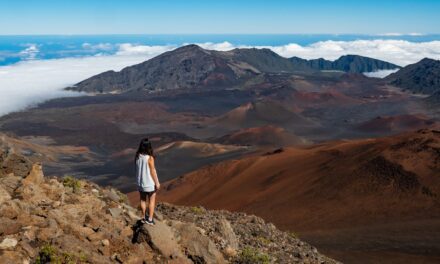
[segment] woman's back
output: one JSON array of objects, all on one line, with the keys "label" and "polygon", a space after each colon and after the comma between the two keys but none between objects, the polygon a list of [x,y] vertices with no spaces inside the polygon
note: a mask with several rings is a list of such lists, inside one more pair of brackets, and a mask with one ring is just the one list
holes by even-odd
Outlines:
[{"label": "woman's back", "polygon": [[136,171],[138,190],[144,192],[150,192],[154,191],[155,187],[154,181],[153,181],[150,170],[148,162],[150,158],[150,156],[145,154],[139,154],[139,156],[136,161]]}]

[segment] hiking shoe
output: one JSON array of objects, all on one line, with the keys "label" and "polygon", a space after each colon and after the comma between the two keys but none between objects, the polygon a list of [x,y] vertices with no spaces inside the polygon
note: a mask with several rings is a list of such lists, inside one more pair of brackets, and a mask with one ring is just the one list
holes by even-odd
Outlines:
[{"label": "hiking shoe", "polygon": [[146,224],[151,225],[155,225],[154,219],[150,221],[149,219],[145,219]]},{"label": "hiking shoe", "polygon": [[140,220],[142,224],[146,224],[148,220],[144,218],[143,218]]}]

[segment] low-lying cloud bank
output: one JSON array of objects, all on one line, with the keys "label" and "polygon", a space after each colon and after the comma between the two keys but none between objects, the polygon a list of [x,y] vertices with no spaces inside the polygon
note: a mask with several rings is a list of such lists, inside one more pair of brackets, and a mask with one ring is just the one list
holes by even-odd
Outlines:
[{"label": "low-lying cloud bank", "polygon": [[79,58],[71,58],[47,60],[33,60],[25,61],[12,65],[0,67],[0,116],[14,111],[18,111],[53,98],[84,95],[79,93],[64,91],[63,88],[74,84],[82,80],[105,71],[112,70],[118,71],[127,66],[139,63],[159,54],[164,51],[164,47],[158,47],[157,52],[153,52],[154,47],[150,47],[152,51],[137,55],[124,55],[98,56]]},{"label": "low-lying cloud bank", "polygon": [[414,63],[426,57],[440,59],[440,41],[420,42],[411,42],[403,40],[389,40],[377,39],[375,40],[337,41],[330,40],[317,42],[307,46],[303,46],[293,43],[280,46],[237,46],[228,42],[218,43],[200,43],[199,45],[206,49],[225,50],[229,50],[235,48],[248,48],[252,47],[263,48],[268,48],[284,57],[291,57],[295,56],[306,59],[324,58],[330,60],[334,60],[344,55],[351,54],[359,55],[384,60],[402,66]]},{"label": "low-lying cloud bank", "polygon": [[[70,58],[47,60],[33,60],[39,50],[37,46],[29,45],[23,52],[23,56],[27,56],[30,60],[21,62],[13,65],[0,67],[0,116],[14,111],[18,111],[46,100],[58,97],[80,95],[77,93],[62,91],[63,88],[99,73],[109,70],[120,70],[124,67],[141,62],[177,47],[173,45],[161,46],[152,46],[123,43],[114,47],[117,51],[114,55],[96,56],[77,58]],[[440,59],[440,41],[423,42],[419,43],[402,40],[378,40],[334,41],[322,41],[306,46],[302,46],[294,43],[280,46],[253,46],[235,45],[228,42],[216,43],[195,43],[207,49],[220,50],[230,50],[236,48],[268,48],[282,56],[287,57],[296,56],[307,59],[323,58],[333,60],[343,55],[354,54],[366,56],[391,62],[401,66],[417,62],[425,57]],[[93,46],[84,42],[83,49],[112,50],[111,44],[105,43]],[[391,73],[390,71],[381,71],[367,74],[372,77],[383,77]]]},{"label": "low-lying cloud bank", "polygon": [[368,77],[379,78],[384,78],[389,75],[398,71],[400,69],[393,69],[391,70],[382,70],[371,72],[365,72],[364,75]]}]

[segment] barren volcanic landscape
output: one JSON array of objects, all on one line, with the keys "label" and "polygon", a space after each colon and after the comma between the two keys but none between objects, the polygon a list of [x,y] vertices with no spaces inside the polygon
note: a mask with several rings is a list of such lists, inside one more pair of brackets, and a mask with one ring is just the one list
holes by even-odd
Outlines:
[{"label": "barren volcanic landscape", "polygon": [[[29,109],[0,117],[0,128],[3,144],[34,161],[43,161],[45,176],[64,174],[84,178],[102,185],[110,185],[126,193],[135,205],[137,198],[133,166],[135,149],[141,138],[148,137],[153,143],[157,156],[157,170],[164,187],[159,193],[160,200],[179,204],[252,213],[287,231],[292,231],[330,257],[349,263],[414,262],[434,263],[440,261],[440,84],[439,61],[429,59],[404,67],[371,58],[354,55],[344,56],[335,61],[283,58],[269,49],[244,48],[227,51],[206,50],[196,45],[186,45],[117,72],[108,70],[65,89],[89,93],[83,96],[53,99]],[[397,70],[386,78],[369,78],[363,73],[381,70]]]},{"label": "barren volcanic landscape", "polygon": [[428,130],[421,130],[392,137],[349,141],[338,141],[300,148],[286,148],[267,153],[263,153],[239,160],[227,161],[207,166],[167,183],[161,199],[178,204],[200,204],[209,208],[244,211],[258,215],[286,230],[295,230],[299,235],[338,259],[353,263],[362,254],[373,263],[389,254],[393,257],[409,258],[409,262],[439,260],[439,232],[440,202],[439,197],[440,131]]}]

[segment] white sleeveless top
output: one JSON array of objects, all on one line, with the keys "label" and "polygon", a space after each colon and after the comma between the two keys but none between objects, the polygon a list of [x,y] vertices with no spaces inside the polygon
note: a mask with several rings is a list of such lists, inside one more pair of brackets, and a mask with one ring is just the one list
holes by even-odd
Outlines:
[{"label": "white sleeveless top", "polygon": [[148,162],[150,157],[149,155],[144,155],[140,154],[138,159],[136,161],[136,170],[137,182],[138,190],[144,192],[151,192],[155,190],[155,185],[152,177],[151,174]]}]

